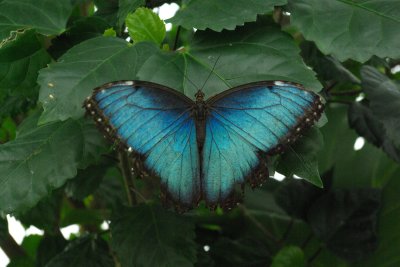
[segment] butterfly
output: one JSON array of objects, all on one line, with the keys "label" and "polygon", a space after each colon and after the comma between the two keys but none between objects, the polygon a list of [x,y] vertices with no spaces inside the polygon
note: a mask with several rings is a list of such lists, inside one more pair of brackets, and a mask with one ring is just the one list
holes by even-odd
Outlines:
[{"label": "butterfly", "polygon": [[191,207],[203,200],[211,207],[229,205],[232,200],[232,195],[236,184],[244,184],[246,180],[253,186],[259,185],[269,176],[266,161],[268,156],[280,153],[318,120],[323,110],[322,99],[316,94],[295,83],[283,81],[263,81],[246,84],[229,89],[206,100],[202,90],[198,90],[194,100],[175,90],[159,84],[142,81],[117,81],[102,85],[94,90],[91,96],[87,98],[84,104],[87,111],[111,138],[119,140],[142,163],[141,168],[159,177],[164,190],[169,199],[183,207]]}]

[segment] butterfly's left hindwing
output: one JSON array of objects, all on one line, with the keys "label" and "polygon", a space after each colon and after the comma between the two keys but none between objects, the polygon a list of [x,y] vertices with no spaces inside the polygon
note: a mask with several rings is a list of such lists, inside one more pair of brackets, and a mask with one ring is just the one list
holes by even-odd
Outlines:
[{"label": "butterfly's left hindwing", "polygon": [[[265,164],[265,158],[259,158],[279,152],[287,145],[294,141],[305,129],[309,127],[320,117],[323,107],[319,96],[314,93],[304,90],[301,86],[290,83],[280,82],[260,82],[234,88],[214,97],[207,101],[209,112],[206,122],[206,136],[203,149],[202,184],[205,197],[208,203],[223,203],[232,191],[235,183],[244,183],[246,177],[252,181],[259,179],[253,175],[268,177],[267,168],[261,168],[260,164]],[[264,169],[264,173],[259,172]]]},{"label": "butterfly's left hindwing", "polygon": [[176,93],[171,89],[153,83],[130,81],[122,81],[105,85],[95,90],[93,94],[85,103],[88,112],[92,114],[97,122],[101,123],[112,136],[123,141],[130,150],[142,156],[145,167],[161,178],[161,182],[175,201],[188,206],[199,199],[200,177],[199,154],[197,146],[195,122],[191,114],[193,103],[190,99]]}]

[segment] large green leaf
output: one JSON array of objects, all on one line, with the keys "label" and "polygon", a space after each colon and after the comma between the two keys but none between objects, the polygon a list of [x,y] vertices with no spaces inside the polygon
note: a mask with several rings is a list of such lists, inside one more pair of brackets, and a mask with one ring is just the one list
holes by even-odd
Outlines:
[{"label": "large green leaf", "polygon": [[191,0],[178,11],[175,16],[167,21],[177,25],[180,25],[188,29],[196,28],[202,30],[208,28],[215,31],[220,31],[224,29],[233,30],[237,25],[242,25],[246,22],[256,21],[258,14],[264,14],[273,10],[274,6],[282,5],[286,4],[287,0],[274,0],[270,1],[258,0],[253,0],[249,1],[245,0],[226,0],[222,1],[206,0]]},{"label": "large green leaf", "polygon": [[21,96],[31,96],[37,94],[37,86],[36,82],[39,70],[44,67],[50,62],[51,58],[43,47],[34,30],[26,30],[13,33],[11,37],[4,41],[0,47],[0,90],[4,90],[6,94]]},{"label": "large green leaf", "polygon": [[361,62],[364,62],[373,56],[399,58],[400,56],[400,44],[398,37],[400,34],[400,2],[396,0],[382,0],[378,1],[364,0],[355,1],[349,0],[290,0],[289,5],[291,16],[291,22],[300,29],[306,39],[314,41],[324,54],[332,54],[341,61],[351,58]]},{"label": "large green leaf", "polygon": [[113,259],[109,252],[108,244],[101,237],[94,235],[88,235],[83,237],[73,240],[62,252],[49,261],[46,265],[48,267],[65,267],[76,266],[99,267],[109,267],[116,266]]},{"label": "large green leaf", "polygon": [[92,146],[88,143],[87,136],[83,127],[83,122],[79,121],[67,120],[68,121],[48,124],[24,131],[13,141],[7,143],[0,146],[0,181],[1,185],[0,194],[0,210],[8,212],[21,212],[35,205],[40,199],[48,194],[50,190],[57,188],[64,184],[66,180],[75,176],[77,172],[77,168],[90,158],[96,157],[90,153],[98,153],[97,150],[87,148]]},{"label": "large green leaf", "polygon": [[[251,82],[263,80],[283,80],[292,81],[303,84],[311,90],[317,91],[322,87],[314,76],[313,71],[306,67],[299,55],[299,49],[290,36],[276,28],[255,24],[248,24],[233,31],[225,31],[218,33],[210,31],[196,32],[193,42],[187,49],[181,53],[160,52],[151,57],[143,66],[137,76],[143,80],[148,80],[169,86],[193,98],[198,89],[202,88],[208,98],[214,95],[232,87]],[[212,75],[207,79],[211,72]]]},{"label": "large green leaf", "polygon": [[163,21],[159,17],[158,15],[154,13],[151,9],[145,8],[138,8],[135,12],[127,15],[126,20],[126,26],[128,30],[130,36],[134,42],[148,41],[153,42],[158,45],[160,45],[164,39],[166,34],[166,29]]},{"label": "large green leaf", "polygon": [[82,106],[84,99],[91,94],[94,88],[108,82],[119,80],[131,80],[136,78],[136,73],[140,67],[154,51],[155,47],[148,43],[141,43],[131,47],[125,40],[109,37],[98,37],[81,43],[75,46],[61,57],[59,62],[51,64],[49,67],[41,71],[38,78],[38,82],[41,87],[39,98],[43,105],[44,111],[40,119],[40,123],[61,120],[65,120],[70,117],[77,118],[81,117],[84,113]]},{"label": "large green leaf", "polygon": [[122,266],[157,266],[161,267],[168,266],[192,266],[196,259],[196,246],[194,242],[194,224],[187,218],[181,217],[158,206],[149,204],[149,205],[142,204],[133,208],[123,208],[115,214],[111,221],[112,247],[117,254]]},{"label": "large green leaf", "polygon": [[0,41],[8,37],[11,31],[28,28],[34,28],[40,33],[49,35],[52,34],[58,34],[64,30],[69,16],[72,10],[71,1],[67,0],[50,1],[46,0],[4,0],[0,2]]},{"label": "large green leaf", "polygon": [[371,109],[378,119],[382,122],[387,134],[387,137],[395,144],[397,148],[400,148],[400,97],[400,86],[394,82],[374,68],[369,66],[364,66],[361,71],[362,81],[362,87],[365,92],[370,104]]}]

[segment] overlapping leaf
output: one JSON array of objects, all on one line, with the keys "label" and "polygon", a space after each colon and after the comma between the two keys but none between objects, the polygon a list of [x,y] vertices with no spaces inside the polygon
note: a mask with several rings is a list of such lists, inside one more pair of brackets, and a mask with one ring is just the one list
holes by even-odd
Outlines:
[{"label": "overlapping leaf", "polygon": [[362,0],[358,1],[344,0],[291,0],[289,4],[291,15],[291,22],[300,29],[306,39],[314,41],[324,54],[332,54],[341,61],[351,58],[360,62],[364,62],[373,56],[399,58],[400,56],[400,44],[398,37],[400,34],[400,2],[395,0],[382,0],[378,1]]},{"label": "overlapping leaf", "polygon": [[246,22],[251,22],[257,20],[257,15],[271,12],[275,6],[283,5],[286,4],[287,0],[275,0],[271,1],[257,0],[253,0],[249,1],[245,0],[226,0],[222,1],[204,0],[192,0],[187,3],[187,5],[182,7],[173,18],[172,18],[167,21],[176,25],[180,25],[188,29],[196,28],[204,31],[207,28],[216,31],[220,31],[224,29],[233,30],[237,26],[242,25]]},{"label": "overlapping leaf", "polygon": [[4,90],[6,94],[21,96],[35,96],[37,93],[37,86],[36,82],[39,70],[44,67],[50,61],[50,57],[43,47],[34,30],[27,30],[13,33],[12,37],[5,41],[0,46],[0,90]]},{"label": "overlapping leaf", "polygon": [[124,208],[114,215],[111,226],[112,240],[112,246],[123,266],[158,266],[162,267],[171,266],[192,266],[196,259],[196,247],[194,241],[194,225],[188,218],[184,218],[167,211],[160,206],[142,204],[133,208]]},{"label": "overlapping leaf", "polygon": [[60,0],[56,1],[40,0],[4,0],[0,2],[0,41],[8,37],[11,31],[15,31],[21,29],[32,28],[36,29],[39,33],[48,35],[61,33],[65,28],[67,21],[72,10],[71,0]]}]

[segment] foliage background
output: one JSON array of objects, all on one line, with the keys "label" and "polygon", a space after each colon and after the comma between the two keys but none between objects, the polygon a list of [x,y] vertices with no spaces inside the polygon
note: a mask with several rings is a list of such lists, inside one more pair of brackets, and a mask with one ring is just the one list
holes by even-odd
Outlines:
[{"label": "foliage background", "polygon": [[[145,0],[0,0],[0,212],[0,245],[10,259],[10,266],[316,266],[398,266],[400,241],[398,222],[400,218],[400,90],[399,86],[400,32],[400,2],[393,0],[254,0],[204,0],[174,1],[181,6],[175,16],[167,21],[173,27],[167,32],[163,23],[150,9],[171,1]],[[210,96],[237,85],[258,80],[286,80],[301,83],[326,99],[326,116],[284,155],[270,160],[271,176],[275,170],[288,177],[281,182],[271,179],[260,189],[246,191],[244,203],[229,212],[219,210],[211,212],[202,206],[186,214],[179,214],[160,206],[158,179],[135,180],[130,173],[126,154],[112,149],[84,113],[82,103],[95,87],[114,80],[133,79],[152,81],[172,87],[191,97],[203,84],[218,57],[218,62],[203,91]],[[43,235],[29,235],[18,245],[8,232],[6,214],[14,216],[27,227],[33,225],[45,231]],[[80,232],[65,240],[59,229],[72,224],[80,225]],[[104,221],[110,222],[110,231],[99,228]],[[356,140],[366,142],[362,148],[354,146]]]}]

